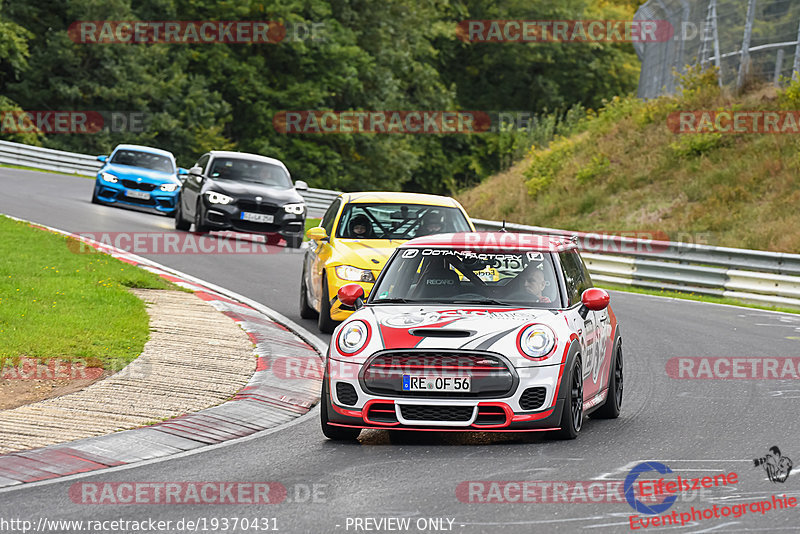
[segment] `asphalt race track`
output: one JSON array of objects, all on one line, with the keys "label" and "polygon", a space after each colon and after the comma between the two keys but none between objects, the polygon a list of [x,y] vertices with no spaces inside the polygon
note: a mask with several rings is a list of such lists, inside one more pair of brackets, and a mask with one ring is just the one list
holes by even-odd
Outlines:
[{"label": "asphalt race track", "polygon": [[[344,532],[437,531],[470,533],[487,532],[630,532],[629,516],[637,514],[624,499],[581,495],[569,489],[569,502],[499,502],[524,499],[513,484],[493,493],[489,484],[468,486],[468,481],[552,481],[574,489],[574,482],[623,481],[633,467],[644,461],[662,462],[684,479],[736,472],[739,482],[726,487],[682,494],[667,514],[750,503],[782,495],[800,497],[797,470],[784,483],[768,481],[765,470],[752,462],[776,444],[785,456],[800,462],[799,382],[795,380],[693,380],[669,378],[665,362],[674,357],[736,357],[753,358],[797,356],[800,351],[800,316],[613,292],[611,304],[624,330],[625,394],[621,418],[609,421],[587,419],[577,441],[550,441],[539,435],[437,433],[398,437],[383,431],[363,431],[359,445],[327,442],[320,432],[316,410],[295,424],[262,437],[156,463],[0,492],[0,518],[31,520],[85,520],[173,521],[169,532],[179,532],[177,521],[205,519],[196,531],[223,532],[222,522],[212,529],[212,520],[228,519],[231,533],[234,518],[265,519],[280,532]],[[0,212],[73,232],[172,231],[172,218],[89,203],[94,181],[84,178],[3,168],[0,172]],[[272,254],[227,254],[145,255],[153,260],[247,296],[278,311],[316,333],[316,323],[298,318],[298,295],[302,254],[284,252]],[[68,492],[76,482],[278,482],[287,488],[287,498],[281,504],[76,504]],[[679,532],[798,532],[798,508],[761,512],[748,509],[746,514],[641,530],[667,529]],[[399,528],[398,517],[411,519],[407,529]],[[255,532],[240,522],[235,532]],[[459,490],[484,487],[484,494]],[[493,502],[470,502],[489,495]],[[660,478],[654,472],[641,478]]]}]

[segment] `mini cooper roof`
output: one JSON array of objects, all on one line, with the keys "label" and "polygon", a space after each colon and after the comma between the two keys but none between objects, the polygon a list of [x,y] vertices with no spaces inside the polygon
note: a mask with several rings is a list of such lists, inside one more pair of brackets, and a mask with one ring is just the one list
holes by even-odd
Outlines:
[{"label": "mini cooper roof", "polygon": [[576,243],[561,236],[504,232],[475,232],[467,233],[460,233],[438,234],[413,239],[398,247],[402,249],[411,248],[433,247],[446,249],[528,251],[533,250],[545,252],[562,252],[567,250],[578,249]]}]

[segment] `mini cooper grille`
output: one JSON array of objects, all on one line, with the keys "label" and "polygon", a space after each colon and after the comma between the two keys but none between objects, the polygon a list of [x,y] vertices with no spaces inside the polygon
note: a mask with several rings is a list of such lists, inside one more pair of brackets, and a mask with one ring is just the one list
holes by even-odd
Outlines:
[{"label": "mini cooper grille", "polygon": [[[501,357],[490,354],[465,351],[442,352],[438,351],[385,351],[368,361],[361,375],[362,387],[371,394],[407,397],[488,398],[508,396],[518,381],[516,374]],[[439,377],[470,377],[471,385],[469,392],[449,391],[403,391],[403,375],[413,375]]]},{"label": "mini cooper grille", "polygon": [[470,406],[423,406],[401,405],[400,410],[403,417],[408,420],[423,421],[436,421],[465,422],[470,420],[474,412],[474,408]]},{"label": "mini cooper grille", "polygon": [[542,387],[533,387],[525,390],[521,396],[519,403],[521,408],[526,411],[539,409],[544,403],[546,395],[546,388]]},{"label": "mini cooper grille", "polygon": [[156,185],[148,183],[143,183],[131,180],[123,179],[122,181],[122,185],[129,189],[134,189],[144,191],[153,191],[156,187]]},{"label": "mini cooper grille", "polygon": [[390,403],[372,403],[367,410],[366,418],[368,422],[379,423],[398,423],[397,419],[394,404]]},{"label": "mini cooper grille", "polygon": [[270,203],[251,201],[253,200],[238,200],[236,204],[239,208],[242,211],[265,214],[276,214],[278,210],[278,206]]},{"label": "mini cooper grille", "polygon": [[479,409],[477,417],[474,423],[474,426],[494,426],[503,425],[507,419],[506,413],[500,406],[479,406]]},{"label": "mini cooper grille", "polygon": [[355,405],[358,401],[358,396],[356,391],[353,385],[348,383],[342,382],[338,382],[336,385],[336,392],[337,398],[340,403],[351,406]]}]

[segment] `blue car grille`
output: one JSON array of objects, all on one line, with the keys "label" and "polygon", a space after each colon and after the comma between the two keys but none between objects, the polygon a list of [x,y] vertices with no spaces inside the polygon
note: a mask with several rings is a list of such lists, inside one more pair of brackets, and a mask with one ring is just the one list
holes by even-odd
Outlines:
[{"label": "blue car grille", "polygon": [[144,191],[153,191],[157,186],[154,184],[138,182],[131,180],[123,179],[121,181],[123,186],[129,189],[134,189]]}]

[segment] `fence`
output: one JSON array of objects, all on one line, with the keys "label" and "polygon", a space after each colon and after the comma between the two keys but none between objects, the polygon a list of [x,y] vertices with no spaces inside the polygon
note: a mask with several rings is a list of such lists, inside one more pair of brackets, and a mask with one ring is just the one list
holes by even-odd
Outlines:
[{"label": "fence", "polygon": [[[494,221],[472,219],[478,230],[495,231],[504,227],[509,231],[541,233],[570,237],[577,234],[583,256],[595,281],[655,289],[670,289],[706,295],[728,297],[759,304],[800,308],[800,254],[779,253],[674,242],[653,241],[616,236],[608,236]],[[93,156],[51,150],[20,144],[0,141],[0,164],[13,164],[90,176],[95,174],[100,165]],[[310,217],[319,217],[340,192],[324,189],[311,189],[301,193],[306,200]]]},{"label": "fence", "polygon": [[720,85],[733,85],[740,89],[748,77],[778,83],[781,77],[789,78],[800,69],[800,3],[795,0],[650,0],[638,9],[634,20],[667,20],[672,26],[674,33],[672,38],[663,42],[634,43],[642,64],[638,94],[643,99],[676,92],[677,84],[673,71],[685,72],[686,66],[699,64],[719,67]]}]

